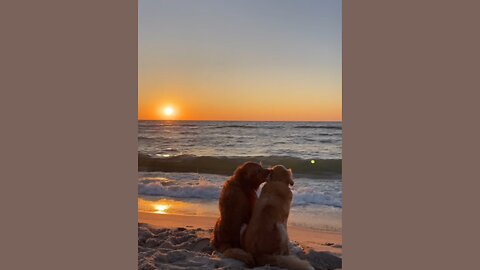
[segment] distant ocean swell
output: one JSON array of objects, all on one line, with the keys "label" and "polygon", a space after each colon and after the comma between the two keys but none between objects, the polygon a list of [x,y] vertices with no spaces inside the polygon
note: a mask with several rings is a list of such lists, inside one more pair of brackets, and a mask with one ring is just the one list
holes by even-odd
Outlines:
[{"label": "distant ocean swell", "polygon": [[[138,125],[143,128],[152,127],[198,127],[200,126],[209,128],[208,127],[220,129],[238,128],[255,129],[284,129],[289,127],[282,125],[263,125],[247,123],[231,124],[227,124],[219,125],[215,123],[188,124],[183,122],[162,123],[148,122],[142,122]],[[337,124],[305,124],[303,125],[298,125],[292,126],[293,128],[306,129],[331,129],[342,130],[342,126]]]},{"label": "distant ocean swell", "polygon": [[[140,195],[157,196],[161,196],[186,199],[197,198],[195,199],[217,200],[219,196],[223,183],[217,184],[208,181],[204,179],[200,179],[196,184],[168,184],[158,180],[140,180],[138,184],[138,192]],[[310,204],[316,204],[342,208],[341,191],[339,190],[332,190],[322,191],[309,187],[294,188],[293,191],[294,195],[292,205],[297,206]]]},{"label": "distant ocean swell", "polygon": [[226,175],[232,175],[233,171],[241,164],[248,161],[259,162],[265,166],[270,166],[280,164],[292,169],[295,175],[313,178],[323,178],[335,176],[340,176],[342,172],[342,159],[315,159],[313,163],[309,160],[294,157],[282,156],[263,156],[241,157],[223,157],[203,156],[183,155],[159,158],[139,153],[138,154],[138,171],[145,171],[182,172],[193,172]]},{"label": "distant ocean swell", "polygon": [[342,126],[323,126],[311,125],[313,126],[307,125],[304,125],[300,126],[296,126],[293,128],[306,129],[310,129],[308,128],[317,129],[329,129],[342,130]]},{"label": "distant ocean swell", "polygon": [[[214,127],[219,129],[230,128],[237,128],[256,129],[282,129],[287,128],[287,127],[279,125],[280,126],[262,126],[242,125],[226,125],[222,126],[216,126]],[[329,129],[342,130],[342,126],[319,125],[298,125],[300,126],[295,126],[292,128],[303,129],[312,129],[310,128],[317,129]]]}]

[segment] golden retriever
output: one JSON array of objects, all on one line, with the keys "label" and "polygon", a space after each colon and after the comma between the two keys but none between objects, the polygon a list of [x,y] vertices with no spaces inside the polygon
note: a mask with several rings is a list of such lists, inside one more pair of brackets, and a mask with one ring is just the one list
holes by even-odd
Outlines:
[{"label": "golden retriever", "polygon": [[212,238],[212,243],[213,247],[228,257],[240,260],[250,266],[254,265],[253,257],[241,249],[241,231],[242,225],[249,223],[257,197],[256,191],[263,182],[265,182],[271,171],[263,168],[260,164],[252,162],[247,162],[237,168],[231,178],[226,181],[220,194],[219,203],[220,216],[215,225]]},{"label": "golden retriever", "polygon": [[270,265],[290,269],[314,269],[309,263],[294,256],[289,256],[289,240],[287,230],[287,224],[292,198],[292,192],[288,186],[294,184],[291,169],[287,170],[284,166],[278,165],[272,168],[270,179],[264,186],[258,199],[253,212],[252,217],[242,237],[242,248],[253,256],[257,265]]}]

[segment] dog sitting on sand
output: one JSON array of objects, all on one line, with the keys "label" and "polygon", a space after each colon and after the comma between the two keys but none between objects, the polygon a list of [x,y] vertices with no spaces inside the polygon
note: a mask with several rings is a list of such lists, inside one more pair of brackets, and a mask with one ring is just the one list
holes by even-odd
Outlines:
[{"label": "dog sitting on sand", "polygon": [[212,246],[219,251],[223,253],[224,256],[242,261],[249,266],[254,266],[253,256],[241,249],[241,227],[249,223],[257,197],[256,192],[261,184],[265,182],[271,171],[263,168],[260,164],[252,162],[247,162],[237,168],[231,178],[225,182],[219,198],[219,204],[220,216],[215,225],[212,238]]},{"label": "dog sitting on sand", "polygon": [[288,186],[294,184],[292,177],[292,171],[279,164],[273,168],[269,179],[262,189],[260,196],[255,204],[252,216],[248,225],[242,237],[242,246],[254,259],[257,266],[267,265],[277,266],[282,268],[302,270],[313,270],[314,268],[306,261],[300,259],[293,255],[289,255],[289,240],[287,230],[287,223],[293,194]]}]

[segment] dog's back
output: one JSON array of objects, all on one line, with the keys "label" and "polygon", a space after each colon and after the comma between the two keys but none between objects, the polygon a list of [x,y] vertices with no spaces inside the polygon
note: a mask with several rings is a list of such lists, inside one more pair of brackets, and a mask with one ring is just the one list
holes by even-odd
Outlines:
[{"label": "dog's back", "polygon": [[231,179],[226,182],[222,192],[219,203],[219,207],[221,214],[216,223],[214,229],[212,243],[216,249],[222,252],[229,248],[240,247],[240,229],[242,224],[249,221],[248,220],[251,214],[251,207],[248,198],[240,187]]},{"label": "dog's back", "polygon": [[219,202],[220,217],[218,218],[213,231],[211,242],[214,248],[222,253],[227,257],[237,259],[245,263],[249,266],[254,265],[253,257],[248,253],[241,249],[241,229],[244,224],[248,224],[250,220],[255,202],[257,198],[256,191],[260,185],[265,181],[270,172],[270,170],[264,168],[257,163],[247,162],[237,168],[233,175],[225,184],[220,195]]},{"label": "dog's back", "polygon": [[252,217],[242,238],[242,245],[246,251],[252,255],[257,265],[264,265],[268,264],[282,268],[302,270],[313,270],[314,268],[306,261],[300,259],[295,256],[289,255],[287,225],[291,202],[293,196],[289,186],[294,184],[291,171],[282,166],[278,165],[273,168],[270,181],[265,184],[254,208]]},{"label": "dog's back", "polygon": [[257,202],[250,222],[244,234],[243,243],[246,250],[254,255],[257,254],[288,254],[288,236],[286,227],[292,198],[292,193],[286,184],[279,182],[268,182],[263,188],[260,196]]},{"label": "dog's back", "polygon": [[251,217],[256,199],[256,191],[262,182],[264,182],[270,173],[270,170],[263,168],[259,163],[247,162],[237,168],[232,176],[226,182],[220,194],[219,203],[220,216],[215,225],[212,237],[212,245],[218,250],[222,252],[230,248],[240,248],[241,244],[240,234],[241,228],[243,224],[248,224]]}]

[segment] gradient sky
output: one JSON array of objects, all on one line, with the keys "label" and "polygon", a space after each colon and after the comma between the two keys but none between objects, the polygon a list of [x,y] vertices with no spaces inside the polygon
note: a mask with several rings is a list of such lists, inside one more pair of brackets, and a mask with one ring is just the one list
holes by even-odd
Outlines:
[{"label": "gradient sky", "polygon": [[139,0],[139,56],[138,119],[165,119],[161,112],[165,106],[172,106],[175,110],[174,119],[189,120],[260,120],[283,121],[341,121],[342,100],[341,51],[341,0],[336,0]]}]

